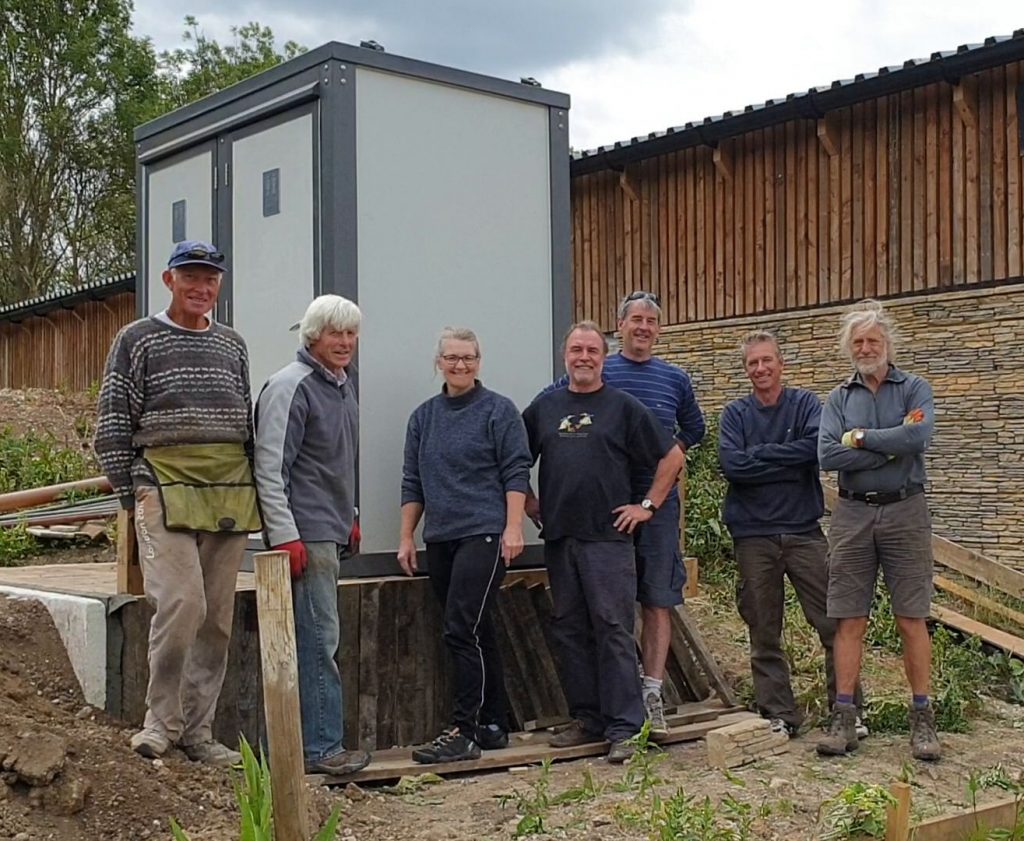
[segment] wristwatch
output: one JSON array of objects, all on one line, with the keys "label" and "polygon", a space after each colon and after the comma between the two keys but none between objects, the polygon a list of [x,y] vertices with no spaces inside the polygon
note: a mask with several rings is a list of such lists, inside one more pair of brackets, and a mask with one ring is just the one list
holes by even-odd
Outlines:
[{"label": "wristwatch", "polygon": [[866,435],[865,429],[855,429],[852,436],[855,447],[859,448],[863,447]]},{"label": "wristwatch", "polygon": [[647,511],[651,512],[653,514],[657,512],[657,508],[650,498],[645,498],[640,502],[640,507]]}]

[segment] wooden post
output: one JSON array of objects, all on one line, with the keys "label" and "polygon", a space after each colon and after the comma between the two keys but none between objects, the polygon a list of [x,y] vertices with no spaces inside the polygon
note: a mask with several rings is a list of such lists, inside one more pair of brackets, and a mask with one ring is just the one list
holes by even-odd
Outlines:
[{"label": "wooden post", "polygon": [[906,782],[894,782],[890,788],[890,792],[896,800],[895,804],[887,807],[885,841],[909,841],[910,824],[911,787]]},{"label": "wooden post", "polygon": [[686,581],[683,591],[684,598],[695,598],[698,594],[698,586],[699,566],[698,559],[694,557],[684,557],[683,561],[686,572]]},{"label": "wooden post", "polygon": [[118,511],[116,524],[117,532],[117,559],[116,572],[117,594],[140,595],[144,593],[143,574],[139,559],[137,537],[134,525],[133,513],[122,508]]},{"label": "wooden post", "polygon": [[264,697],[272,790],[275,841],[307,841],[310,835],[306,805],[305,777],[298,691],[298,673],[288,552],[272,551],[255,554],[254,559]]}]

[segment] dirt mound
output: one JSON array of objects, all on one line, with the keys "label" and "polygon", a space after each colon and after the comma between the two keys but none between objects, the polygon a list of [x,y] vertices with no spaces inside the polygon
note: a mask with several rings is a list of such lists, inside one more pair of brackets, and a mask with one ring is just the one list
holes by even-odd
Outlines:
[{"label": "dirt mound", "polygon": [[91,439],[95,425],[96,407],[96,395],[88,392],[71,392],[41,389],[0,389],[0,430],[7,428],[18,434],[33,432],[43,435],[50,435],[64,447],[77,447],[85,445],[87,449],[91,449]]}]

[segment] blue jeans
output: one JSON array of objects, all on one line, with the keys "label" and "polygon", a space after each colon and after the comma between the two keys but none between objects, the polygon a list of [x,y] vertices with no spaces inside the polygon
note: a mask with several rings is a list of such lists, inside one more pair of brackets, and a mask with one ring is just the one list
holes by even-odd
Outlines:
[{"label": "blue jeans", "polygon": [[333,542],[306,542],[308,565],[305,574],[291,582],[296,636],[301,720],[305,762],[319,761],[343,751],[343,707],[341,678],[336,659],[340,634],[337,587],[340,570],[339,554],[341,547]]}]

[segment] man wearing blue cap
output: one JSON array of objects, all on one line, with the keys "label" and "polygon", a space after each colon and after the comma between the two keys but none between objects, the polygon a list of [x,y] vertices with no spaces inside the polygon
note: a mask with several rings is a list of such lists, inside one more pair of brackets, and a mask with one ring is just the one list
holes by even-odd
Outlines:
[{"label": "man wearing blue cap", "polygon": [[225,256],[209,243],[185,240],[174,247],[162,279],[172,298],[166,310],[127,325],[116,336],[108,356],[100,394],[94,450],[124,508],[134,513],[146,598],[155,609],[149,636],[147,710],[143,729],[132,737],[131,746],[140,755],[155,759],[176,744],[192,760],[225,767],[241,760],[240,754],[212,738],[212,723],[226,668],[233,614],[235,585],[248,533],[261,529],[252,470],[253,435],[248,356],[245,342],[236,331],[214,322],[210,314],[216,304],[225,267]]}]

